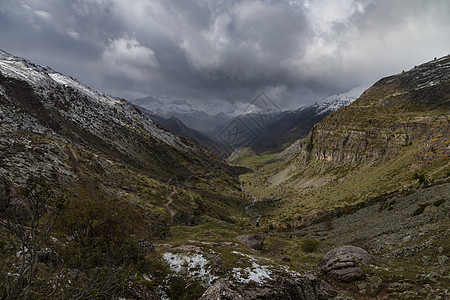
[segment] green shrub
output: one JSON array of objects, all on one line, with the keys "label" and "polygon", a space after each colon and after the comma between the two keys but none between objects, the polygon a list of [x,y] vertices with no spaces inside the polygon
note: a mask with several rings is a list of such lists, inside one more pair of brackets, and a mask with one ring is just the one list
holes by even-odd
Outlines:
[{"label": "green shrub", "polygon": [[98,199],[94,199],[82,196],[79,198],[71,201],[66,209],[59,219],[57,226],[68,237],[70,241],[61,251],[67,263],[71,267],[86,269],[104,266],[119,266],[133,262],[133,264],[143,259],[136,242],[133,237],[137,235],[141,229],[140,216],[127,204],[119,201]]},{"label": "green shrub", "polygon": [[443,199],[436,200],[433,204],[433,206],[438,207],[444,203],[445,203],[446,199],[442,198]]},{"label": "green shrub", "polygon": [[427,203],[423,204],[419,204],[419,206],[413,214],[413,216],[417,216],[423,213],[426,207],[430,205],[430,203]]},{"label": "green shrub", "polygon": [[303,240],[301,244],[301,249],[303,252],[310,253],[314,252],[318,249],[319,243],[317,240],[307,239],[309,240]]},{"label": "green shrub", "polygon": [[172,299],[188,300],[199,299],[202,295],[206,289],[202,285],[197,282],[191,282],[186,278],[179,276],[175,276],[168,279],[169,287],[166,292],[169,298]]}]

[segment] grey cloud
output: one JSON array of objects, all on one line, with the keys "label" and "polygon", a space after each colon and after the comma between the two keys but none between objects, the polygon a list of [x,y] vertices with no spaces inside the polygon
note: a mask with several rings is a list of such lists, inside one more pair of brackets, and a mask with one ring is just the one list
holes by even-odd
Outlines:
[{"label": "grey cloud", "polygon": [[212,99],[235,102],[250,101],[261,89],[271,93],[282,107],[294,107],[313,102],[327,95],[346,91],[358,85],[371,83],[380,78],[448,53],[450,20],[450,2],[443,0],[430,1],[422,0],[353,0],[344,1],[306,0],[139,0],[130,2],[126,0],[73,0],[69,1],[47,0],[2,0],[0,11],[0,48],[43,64],[75,77],[87,85],[114,95],[130,98],[142,97],[150,94],[199,101]]}]

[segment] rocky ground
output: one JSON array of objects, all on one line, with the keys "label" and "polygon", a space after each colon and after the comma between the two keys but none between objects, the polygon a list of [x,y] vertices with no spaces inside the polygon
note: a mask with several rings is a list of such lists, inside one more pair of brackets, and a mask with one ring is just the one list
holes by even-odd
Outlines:
[{"label": "rocky ground", "polygon": [[367,201],[354,206],[331,212],[300,228],[268,230],[256,227],[250,228],[212,221],[194,226],[173,226],[168,238],[156,246],[153,259],[160,262],[159,268],[166,274],[159,279],[153,275],[148,275],[148,281],[157,284],[156,292],[165,299],[173,299],[178,278],[184,278],[178,284],[194,299],[210,300],[215,299],[449,299],[449,232],[448,227],[450,183],[442,182],[433,186],[395,193]]},{"label": "rocky ground", "polygon": [[372,255],[374,261],[365,268],[367,279],[354,284],[349,284],[341,287],[353,293],[355,298],[378,297],[384,298],[417,299],[448,299],[450,282],[448,257],[450,253],[449,241],[450,183],[445,183],[430,187],[420,188],[404,193],[396,193],[373,202],[369,201],[359,207],[367,205],[361,209],[349,208],[345,212],[339,211],[335,214],[331,214],[320,222],[292,232],[296,236],[307,236],[331,245],[352,245],[362,247]]}]

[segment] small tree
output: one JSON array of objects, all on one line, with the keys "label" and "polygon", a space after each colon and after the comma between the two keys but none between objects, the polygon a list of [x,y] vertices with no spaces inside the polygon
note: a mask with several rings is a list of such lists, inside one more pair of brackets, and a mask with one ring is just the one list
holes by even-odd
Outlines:
[{"label": "small tree", "polygon": [[52,229],[59,214],[64,207],[65,202],[64,198],[56,194],[54,190],[50,188],[49,184],[42,178],[31,177],[27,180],[25,188],[18,193],[10,183],[4,178],[0,179],[2,188],[0,201],[2,208],[0,219],[0,228],[2,232],[1,237],[7,240],[15,251],[18,261],[14,264],[16,268],[14,276],[6,275],[3,283],[7,298],[22,298],[26,299],[31,297],[32,288],[36,275],[36,267],[38,260],[38,253],[47,242],[51,234]]}]

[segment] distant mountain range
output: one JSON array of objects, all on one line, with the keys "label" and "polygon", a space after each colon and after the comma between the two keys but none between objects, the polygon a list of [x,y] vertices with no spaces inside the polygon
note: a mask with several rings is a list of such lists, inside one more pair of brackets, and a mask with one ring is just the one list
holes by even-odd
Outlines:
[{"label": "distant mountain range", "polygon": [[193,105],[184,100],[170,100],[164,101],[151,96],[148,97],[134,100],[131,102],[150,111],[154,114],[166,118],[174,117],[180,120],[190,128],[200,131],[207,131],[204,129],[217,126],[218,124],[222,124],[239,115],[244,112],[239,110],[236,106],[226,103],[205,103],[197,105]]},{"label": "distant mountain range", "polygon": [[295,110],[282,111],[277,108],[272,109],[268,106],[258,105],[258,103],[234,105],[229,103],[205,103],[195,106],[184,100],[173,100],[163,101],[152,96],[132,101],[136,105],[145,108],[154,121],[169,129],[198,143],[208,149],[223,157],[227,157],[234,149],[248,146],[254,148],[257,152],[280,151],[300,137],[308,133],[314,124],[333,112],[352,103],[364,91],[365,87],[357,87],[346,93],[329,96],[318,103]]},{"label": "distant mountain range", "polygon": [[219,126],[212,131],[208,133],[212,138],[226,145],[233,150],[240,147],[250,147],[259,153],[268,152],[279,152],[288,146],[300,137],[305,136],[316,123],[337,110],[350,104],[357,99],[364,89],[363,87],[358,87],[344,94],[330,96],[326,98],[321,102],[294,110],[266,114],[250,113],[241,115],[226,123]]}]

